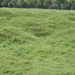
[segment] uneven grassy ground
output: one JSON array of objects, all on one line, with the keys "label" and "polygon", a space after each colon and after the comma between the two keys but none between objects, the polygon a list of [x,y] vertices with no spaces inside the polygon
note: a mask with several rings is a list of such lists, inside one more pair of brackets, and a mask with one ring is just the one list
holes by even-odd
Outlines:
[{"label": "uneven grassy ground", "polygon": [[59,10],[53,10],[35,9],[28,9],[6,8],[0,8],[0,75],[75,75],[75,11]]}]

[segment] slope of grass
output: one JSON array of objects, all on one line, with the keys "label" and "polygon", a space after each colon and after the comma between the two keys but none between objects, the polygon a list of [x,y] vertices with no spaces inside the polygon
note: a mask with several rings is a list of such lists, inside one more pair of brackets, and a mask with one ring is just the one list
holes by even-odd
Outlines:
[{"label": "slope of grass", "polygon": [[75,75],[75,16],[75,11],[57,10],[53,10],[35,9],[22,9],[12,8],[14,9],[6,8],[0,8],[0,75]]}]

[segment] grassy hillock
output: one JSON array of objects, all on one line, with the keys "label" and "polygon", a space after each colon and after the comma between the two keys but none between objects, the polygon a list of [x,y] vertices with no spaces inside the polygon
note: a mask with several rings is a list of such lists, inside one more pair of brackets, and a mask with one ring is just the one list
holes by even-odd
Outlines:
[{"label": "grassy hillock", "polygon": [[59,10],[47,10],[41,9],[28,9],[8,8],[0,8],[0,75],[75,75],[75,11]]}]

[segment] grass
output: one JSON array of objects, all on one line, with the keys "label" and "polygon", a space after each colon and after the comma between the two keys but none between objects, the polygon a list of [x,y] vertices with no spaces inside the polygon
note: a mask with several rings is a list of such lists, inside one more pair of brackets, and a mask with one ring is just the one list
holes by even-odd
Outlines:
[{"label": "grass", "polygon": [[55,10],[37,9],[28,9],[8,8],[0,8],[0,75],[75,75],[75,16],[75,11],[59,10]]}]

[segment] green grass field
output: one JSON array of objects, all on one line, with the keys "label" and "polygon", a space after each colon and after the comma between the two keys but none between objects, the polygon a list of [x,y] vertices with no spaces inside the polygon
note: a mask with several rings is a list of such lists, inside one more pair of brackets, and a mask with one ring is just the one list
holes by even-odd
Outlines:
[{"label": "green grass field", "polygon": [[27,9],[9,8],[0,8],[0,75],[75,75],[75,11],[67,10],[56,10],[38,9]]}]

